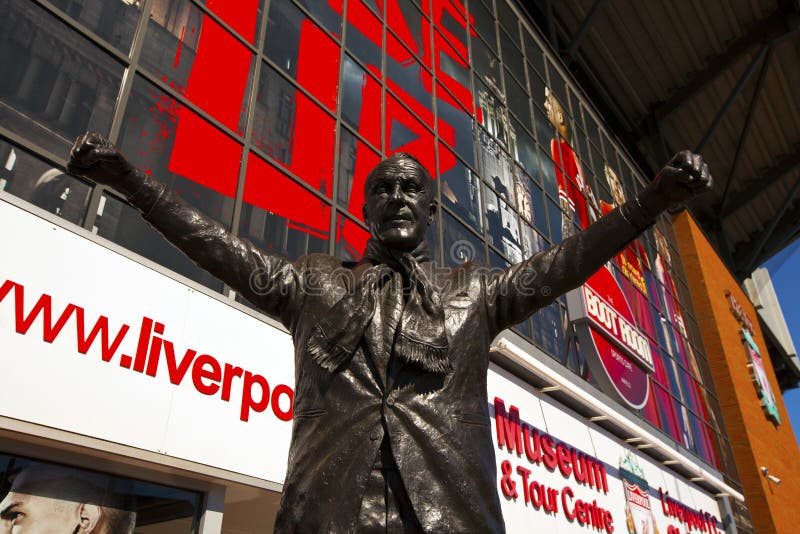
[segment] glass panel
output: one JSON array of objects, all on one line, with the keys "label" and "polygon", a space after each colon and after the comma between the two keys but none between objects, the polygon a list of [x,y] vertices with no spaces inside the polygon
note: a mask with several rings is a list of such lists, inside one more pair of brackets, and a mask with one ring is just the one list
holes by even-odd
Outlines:
[{"label": "glass panel", "polygon": [[205,5],[236,32],[247,40],[252,44],[255,44],[263,13],[264,0],[236,0],[236,2],[232,2],[224,0],[198,0]]},{"label": "glass panel", "polygon": [[437,85],[437,93],[438,131],[440,139],[453,149],[469,165],[474,167],[475,163],[473,132],[473,120],[470,113],[466,112],[460,105],[456,105],[456,101],[451,94],[444,89],[441,85]]},{"label": "glass panel", "polygon": [[[502,59],[505,67],[524,87],[525,83],[525,72],[523,54],[516,45],[512,43],[511,37],[502,30],[500,36]],[[516,39],[512,39],[515,43]]]},{"label": "glass panel", "polygon": [[37,526],[49,532],[47,525],[69,526],[66,530],[73,531],[72,525],[76,523],[75,532],[81,526],[74,516],[77,503],[93,503],[100,507],[100,517],[94,530],[124,534],[136,532],[165,532],[190,534],[197,532],[201,510],[202,494],[93,471],[33,460],[18,456],[0,455],[0,507],[3,511],[4,525],[9,521],[7,517],[20,518],[11,520],[11,531],[34,529],[38,531]]},{"label": "glass panel", "polygon": [[381,148],[381,118],[376,106],[380,106],[381,98],[381,86],[373,77],[369,75],[355,62],[345,54],[340,102],[342,119],[362,135],[370,143],[377,148]]},{"label": "glass panel", "polygon": [[487,48],[485,42],[477,38],[472,40],[472,62],[475,72],[480,75],[485,82],[499,95],[503,95],[499,60],[495,54]]},{"label": "glass panel", "polygon": [[340,136],[337,199],[340,206],[346,206],[351,215],[358,219],[363,221],[362,209],[364,202],[364,187],[367,175],[380,161],[380,156],[346,129],[342,128]]},{"label": "glass panel", "polygon": [[[399,0],[388,3],[387,23],[389,28],[412,53],[419,57],[423,56],[426,50],[424,43],[430,39],[429,26],[426,20],[423,24],[423,16],[419,9],[409,0]],[[387,53],[395,56],[393,45],[389,41]],[[401,61],[401,57],[395,57],[396,61]]]},{"label": "glass panel", "polygon": [[506,75],[505,82],[506,93],[509,110],[524,124],[528,124],[530,120],[529,98],[522,85],[521,85],[508,74],[508,71],[504,71]]},{"label": "glass panel", "polygon": [[319,23],[338,38],[341,38],[342,12],[342,0],[332,0],[328,1],[312,0],[296,0],[300,5],[304,6]]},{"label": "glass panel", "polygon": [[261,74],[252,132],[252,140],[255,146],[279,162],[310,185],[327,196],[332,197],[332,184],[335,141],[335,119],[274,70],[264,64]]},{"label": "glass panel", "polygon": [[[488,46],[497,52],[497,46],[496,42],[494,18],[492,14],[480,1],[472,0],[469,4],[469,11],[473,18],[473,25],[479,35],[488,42]],[[475,38],[473,38],[473,47],[475,42]]]},{"label": "glass panel", "polygon": [[83,222],[91,187],[86,183],[65,173],[62,169],[51,166],[20,147],[0,138],[0,191],[6,191],[66,220],[79,225]]},{"label": "glass panel", "polygon": [[76,137],[90,129],[108,135],[123,70],[122,66],[34,3],[26,0],[0,0],[0,11],[3,15],[0,19],[0,124],[37,145],[55,154],[66,154]]},{"label": "glass panel", "polygon": [[522,260],[522,250],[517,216],[506,201],[507,197],[501,193],[496,192],[484,185],[484,201],[486,206],[487,238],[488,242],[500,250],[513,264]]},{"label": "glass panel", "polygon": [[362,257],[362,255],[369,237],[369,233],[353,221],[342,214],[338,214],[337,218],[335,256],[344,261],[359,261]]},{"label": "glass panel", "polygon": [[564,312],[556,302],[547,307],[540,309],[532,318],[534,327],[533,332],[535,342],[546,352],[558,361],[561,361],[561,355],[564,349],[563,334],[566,317]]},{"label": "glass panel", "polygon": [[443,231],[444,261],[445,267],[455,267],[467,261],[474,261],[479,265],[484,265],[486,261],[483,242],[474,234],[445,211],[442,211]]},{"label": "glass panel", "polygon": [[547,212],[545,210],[545,201],[542,189],[539,185],[534,182],[530,183],[530,189],[532,212],[533,223],[535,227],[543,236],[549,236]]},{"label": "glass panel", "polygon": [[506,109],[492,91],[477,78],[475,78],[478,103],[478,117],[482,124],[488,131],[492,135],[505,147],[509,141],[510,125]]},{"label": "glass panel", "polygon": [[[439,147],[440,161],[441,198],[443,204],[479,232],[482,232],[481,216],[482,212],[478,176],[467,167],[446,148],[441,143]],[[456,162],[448,170],[443,169],[441,163],[445,159]]]},{"label": "glass panel", "polygon": [[281,255],[293,260],[308,253],[327,253],[330,230],[330,206],[283,173],[276,167],[251,153],[248,162],[239,234],[249,239],[263,250]]},{"label": "glass panel", "polygon": [[253,71],[253,54],[213,19],[187,0],[155,0],[140,59],[141,64],[220,122],[237,133],[243,134],[247,111],[247,99]]},{"label": "glass panel", "polygon": [[273,62],[317,98],[331,111],[335,111],[338,86],[340,49],[337,43],[316,25],[289,0],[271,0],[266,37],[264,44],[264,53]]},{"label": "glass panel", "polygon": [[383,26],[381,22],[365,5],[362,0],[354,0],[347,3],[348,14],[347,21],[346,46],[358,59],[368,67],[374,67],[376,75],[381,72],[381,61],[383,42]]},{"label": "glass panel", "polygon": [[[423,68],[419,61],[390,34],[386,37],[390,48],[395,50],[395,57],[387,56],[387,77],[389,81],[389,86],[393,92],[398,93],[395,88],[398,87],[411,98],[404,99],[409,105],[411,99],[420,104],[427,110],[432,113],[432,77],[428,71]],[[397,57],[401,52],[405,52],[405,57]]]},{"label": "glass panel", "polygon": [[[568,237],[572,233],[569,229],[571,224],[570,219],[566,217],[565,213],[559,209],[558,205],[550,199],[548,197],[547,202],[549,224],[551,233],[550,237],[552,242],[556,244],[560,243],[564,237]],[[568,231],[567,235],[564,234]]]},{"label": "glass panel", "polygon": [[[240,144],[141,78],[136,78],[120,132],[119,147],[135,165],[167,184],[187,201],[228,228],[231,221],[241,161],[242,148]],[[108,195],[98,208],[97,232],[101,235],[166,267],[217,290],[221,289],[221,284],[196,266],[147,224],[138,212]]]},{"label": "glass panel", "polygon": [[481,167],[483,174],[484,181],[489,184],[509,201],[514,202],[513,198],[514,186],[511,174],[511,162],[508,156],[492,138],[481,134],[480,155]]},{"label": "glass panel", "polygon": [[499,23],[501,28],[514,38],[515,43],[518,42],[518,19],[506,2],[506,0],[497,0],[496,5]]},{"label": "glass panel", "polygon": [[94,32],[94,33],[125,53],[129,51],[139,18],[141,14],[141,2],[126,0],[50,0],[53,5]]},{"label": "glass panel", "polygon": [[528,31],[523,28],[523,38],[526,58],[535,71],[541,78],[545,78],[545,73],[544,58],[542,50]]}]

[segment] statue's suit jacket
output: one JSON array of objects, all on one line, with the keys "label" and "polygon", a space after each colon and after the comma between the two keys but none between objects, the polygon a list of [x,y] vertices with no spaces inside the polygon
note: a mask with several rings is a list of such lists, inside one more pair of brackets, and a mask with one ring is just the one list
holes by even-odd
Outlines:
[{"label": "statue's suit jacket", "polygon": [[144,213],[147,220],[202,267],[218,277],[267,314],[280,320],[292,335],[295,348],[295,390],[293,432],[281,505],[275,532],[357,532],[357,520],[365,484],[385,432],[388,437],[396,464],[417,516],[425,532],[503,532],[487,398],[488,347],[499,331],[518,323],[568,290],[578,286],[638,233],[616,210],[583,232],[508,269],[488,271],[471,263],[434,273],[434,264],[425,264],[439,288],[443,304],[452,372],[441,376],[408,366],[387,366],[394,333],[403,306],[402,293],[391,283],[384,286],[373,318],[355,355],[343,368],[331,374],[316,364],[304,348],[314,326],[361,276],[369,264],[347,264],[327,255],[307,255],[293,262],[261,251],[247,240],[237,238],[168,191]]}]

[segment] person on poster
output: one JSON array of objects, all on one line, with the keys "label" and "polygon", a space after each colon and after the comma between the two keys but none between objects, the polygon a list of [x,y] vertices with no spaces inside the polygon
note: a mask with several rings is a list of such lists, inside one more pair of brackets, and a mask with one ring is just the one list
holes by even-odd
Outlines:
[{"label": "person on poster", "polygon": [[435,184],[427,170],[410,154],[397,153],[380,162],[366,177],[363,216],[371,235],[360,263],[344,262],[325,254],[306,255],[294,261],[265,253],[180,199],[167,186],[132,166],[117,149],[98,134],[88,133],[76,140],[67,170],[117,189],[140,211],[148,222],[197,263],[288,328],[295,346],[295,380],[294,419],[286,477],[275,532],[504,532],[487,400],[488,349],[493,337],[579,285],[654,222],[663,210],[708,189],[712,180],[701,156],[680,152],[636,198],[614,210],[579,234],[504,270],[488,270],[471,262],[452,269],[438,269],[430,259],[423,235],[435,216]]},{"label": "person on poster", "polygon": [[558,186],[559,202],[563,213],[562,218],[562,238],[566,238],[576,233],[575,224],[582,230],[598,219],[598,208],[596,199],[590,187],[585,181],[579,159],[572,149],[571,144],[571,134],[563,107],[551,90],[545,87],[545,108],[548,120],[557,131],[558,135],[551,140],[551,156],[553,160]]},{"label": "person on poster", "polygon": [[0,503],[0,534],[29,534],[43,533],[86,534],[134,534],[136,512],[124,508],[120,495],[112,495],[108,490],[108,477],[61,466],[42,464],[32,464],[14,477],[10,490]]}]

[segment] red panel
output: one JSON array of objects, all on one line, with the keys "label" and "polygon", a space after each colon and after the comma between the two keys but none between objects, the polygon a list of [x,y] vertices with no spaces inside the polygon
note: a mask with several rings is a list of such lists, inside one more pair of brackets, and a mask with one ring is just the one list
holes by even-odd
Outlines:
[{"label": "red panel", "polygon": [[330,207],[284,174],[280,170],[255,155],[250,155],[249,159],[244,192],[244,202],[248,203],[307,227],[303,228],[295,224],[286,223],[293,227],[305,231],[309,231],[322,238],[327,239],[330,222]]},{"label": "red panel", "polygon": [[[364,203],[364,186],[368,173],[379,163],[380,159],[378,155],[367,147],[364,143],[358,141],[356,151],[356,161],[354,171],[354,175],[348,205],[348,211],[363,221],[362,207]],[[348,243],[354,243],[348,239]],[[364,249],[358,248],[359,251]]]},{"label": "red panel", "polygon": [[295,119],[291,149],[290,165],[283,165],[292,171],[313,187],[325,193],[328,197],[332,197],[332,181],[335,138],[335,120],[307,97],[298,91],[296,96]]},{"label": "red panel", "polygon": [[359,0],[351,0],[348,4],[348,8],[347,21],[359,30],[368,39],[379,48],[382,48],[383,26],[380,20]]},{"label": "red panel", "polygon": [[337,227],[337,241],[344,237],[346,251],[355,257],[360,259],[365,248],[370,234],[350,220],[340,215]]},{"label": "red panel", "polygon": [[251,63],[252,54],[218,24],[208,17],[204,17],[196,54],[185,93],[188,98],[232,130],[237,131]]},{"label": "red panel", "polygon": [[232,28],[252,43],[254,43],[257,20],[259,0],[206,0],[207,7],[216,14]]},{"label": "red panel", "polygon": [[339,64],[339,46],[333,41],[320,29],[310,21],[304,20],[301,27],[301,36],[299,45],[297,81],[315,96],[331,111],[335,112],[338,86]]},{"label": "red panel", "polygon": [[176,110],[178,125],[175,135],[173,147],[168,165],[168,170],[200,184],[228,197],[235,197],[237,180],[242,154],[241,145],[187,108],[174,103]]}]

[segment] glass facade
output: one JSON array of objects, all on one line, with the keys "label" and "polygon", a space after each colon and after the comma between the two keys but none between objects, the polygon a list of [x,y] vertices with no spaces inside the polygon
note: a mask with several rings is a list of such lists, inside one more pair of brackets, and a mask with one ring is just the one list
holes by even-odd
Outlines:
[{"label": "glass facade", "polygon": [[202,500],[202,494],[180,489],[53,463],[37,461],[23,457],[0,454],[0,523],[8,532],[29,531],[54,532],[60,529],[77,532],[82,531],[111,532],[120,534],[172,532],[189,534],[198,532]]},{"label": "glass facade", "polygon": [[[88,129],[107,135],[135,164],[166,183],[209,216],[268,251],[293,257],[323,251],[347,260],[358,259],[368,237],[361,213],[365,175],[384,156],[400,150],[414,154],[436,178],[438,210],[427,237],[440,265],[452,266],[471,259],[499,269],[562,241],[636,193],[646,181],[582,93],[507,0],[326,0],[246,0],[219,2],[192,0],[105,0],[61,1],[0,0],[4,16],[0,28],[0,188],[20,197],[215,290],[228,290],[181,255],[111,191],[63,173],[71,140]],[[674,442],[737,480],[704,353],[698,344],[697,327],[670,224],[664,219],[609,263],[655,356],[650,399],[637,413]],[[563,297],[516,328],[516,332],[584,379],[592,382]]]}]

